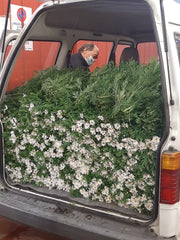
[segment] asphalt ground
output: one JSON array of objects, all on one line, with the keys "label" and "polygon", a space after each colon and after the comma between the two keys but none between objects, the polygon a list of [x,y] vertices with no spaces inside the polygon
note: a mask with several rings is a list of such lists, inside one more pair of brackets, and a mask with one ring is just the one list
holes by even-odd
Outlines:
[{"label": "asphalt ground", "polygon": [[70,240],[66,238],[65,238],[38,230],[39,229],[34,228],[15,222],[10,221],[10,220],[0,216],[0,240]]}]

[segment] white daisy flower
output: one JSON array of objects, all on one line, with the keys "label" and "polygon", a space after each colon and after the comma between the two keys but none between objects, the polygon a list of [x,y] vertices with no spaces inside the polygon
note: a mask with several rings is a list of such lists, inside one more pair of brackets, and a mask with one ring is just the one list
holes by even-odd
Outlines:
[{"label": "white daisy flower", "polygon": [[84,125],[85,130],[86,129],[89,129],[90,125],[91,124],[86,122]]},{"label": "white daisy flower", "polygon": [[104,117],[100,115],[99,114],[98,119],[100,119],[102,122],[104,119]]},{"label": "white daisy flower", "polygon": [[115,123],[114,126],[115,129],[118,130],[122,127],[121,126],[119,123]]}]

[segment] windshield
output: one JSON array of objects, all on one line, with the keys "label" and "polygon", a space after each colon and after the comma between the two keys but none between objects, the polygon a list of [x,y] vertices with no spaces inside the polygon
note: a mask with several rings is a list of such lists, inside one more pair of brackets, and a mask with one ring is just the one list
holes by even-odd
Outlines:
[{"label": "windshield", "polygon": [[175,33],[175,37],[177,52],[178,52],[179,64],[180,62],[180,33]]}]

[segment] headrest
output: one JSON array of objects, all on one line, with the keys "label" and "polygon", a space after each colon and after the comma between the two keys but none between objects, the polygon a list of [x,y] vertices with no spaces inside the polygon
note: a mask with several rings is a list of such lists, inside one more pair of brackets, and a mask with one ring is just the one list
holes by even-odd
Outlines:
[{"label": "headrest", "polygon": [[120,63],[123,62],[130,62],[128,61],[133,60],[136,61],[139,65],[139,54],[137,48],[131,47],[127,47],[126,49],[125,47],[121,55],[120,62]]}]

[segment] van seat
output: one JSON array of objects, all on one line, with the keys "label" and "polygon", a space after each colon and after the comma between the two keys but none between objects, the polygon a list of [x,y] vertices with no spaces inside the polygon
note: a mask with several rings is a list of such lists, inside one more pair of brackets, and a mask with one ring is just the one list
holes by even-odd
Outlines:
[{"label": "van seat", "polygon": [[136,61],[139,65],[139,54],[137,48],[131,47],[126,47],[125,49],[124,47],[122,54],[121,53],[120,63],[122,62],[126,62],[124,63],[131,61],[129,60],[133,60]]}]

